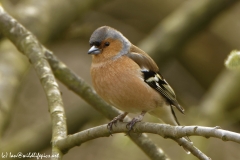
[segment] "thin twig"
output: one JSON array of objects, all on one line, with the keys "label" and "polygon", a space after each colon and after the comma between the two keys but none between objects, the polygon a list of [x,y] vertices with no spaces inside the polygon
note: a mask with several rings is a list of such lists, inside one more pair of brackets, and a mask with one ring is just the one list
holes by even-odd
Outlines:
[{"label": "thin twig", "polygon": [[193,145],[193,143],[188,141],[184,138],[181,138],[177,139],[172,139],[175,141],[181,146],[195,156],[199,159],[202,160],[211,160],[211,158],[206,155]]}]

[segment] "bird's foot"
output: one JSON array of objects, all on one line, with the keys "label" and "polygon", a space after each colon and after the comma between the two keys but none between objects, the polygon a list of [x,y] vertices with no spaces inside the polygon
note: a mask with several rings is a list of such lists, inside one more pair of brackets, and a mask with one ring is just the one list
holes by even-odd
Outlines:
[{"label": "bird's foot", "polygon": [[132,131],[134,126],[137,122],[141,122],[146,112],[144,110],[141,114],[134,118],[129,122],[127,123],[126,128],[128,129],[128,133],[130,133],[131,129]]},{"label": "bird's foot", "polygon": [[116,123],[119,121],[122,122],[124,118],[125,118],[128,113],[127,112],[123,112],[125,113],[119,115],[112,120],[107,124],[107,128],[108,128],[110,133],[112,133],[112,128],[114,124],[116,127]]}]

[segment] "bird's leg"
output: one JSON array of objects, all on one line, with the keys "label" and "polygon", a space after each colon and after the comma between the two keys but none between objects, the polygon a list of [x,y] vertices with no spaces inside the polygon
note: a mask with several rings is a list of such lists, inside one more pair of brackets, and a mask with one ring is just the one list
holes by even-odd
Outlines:
[{"label": "bird's leg", "polygon": [[129,133],[133,128],[134,125],[138,122],[142,121],[143,118],[146,113],[146,111],[142,111],[141,114],[136,117],[134,117],[131,121],[127,123],[126,127],[128,130]]},{"label": "bird's leg", "polygon": [[108,123],[107,127],[109,130],[111,134],[112,131],[112,129],[113,123],[116,127],[116,123],[119,121],[122,122],[124,118],[125,118],[128,113],[129,112],[125,112],[121,114],[116,117]]}]

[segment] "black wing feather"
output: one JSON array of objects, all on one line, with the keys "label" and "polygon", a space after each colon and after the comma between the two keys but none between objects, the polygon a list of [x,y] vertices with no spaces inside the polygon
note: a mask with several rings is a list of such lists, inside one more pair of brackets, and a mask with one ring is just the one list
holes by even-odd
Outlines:
[{"label": "black wing feather", "polygon": [[[158,92],[164,97],[165,97],[168,102],[170,103],[171,107],[174,106],[182,113],[184,113],[184,109],[181,107],[176,99],[176,96],[172,88],[171,87],[162,76],[158,71],[158,68],[155,62],[144,52],[138,49],[136,48],[138,47],[132,47],[133,51],[136,50],[138,51],[136,52],[141,52],[141,55],[140,53],[132,52],[126,54],[125,56],[127,56],[140,66],[140,67],[142,70],[144,81],[150,86]],[[176,119],[175,113],[174,115],[175,119]]]},{"label": "black wing feather", "polygon": [[[144,76],[144,81],[150,86],[157,91],[163,96],[165,97],[170,104],[171,105],[175,106],[181,113],[184,113],[184,109],[181,107],[176,99],[176,96],[173,90],[163,77],[162,77],[160,73],[156,73],[152,71],[143,70],[142,72]],[[176,119],[175,113],[174,115],[175,119]]]}]

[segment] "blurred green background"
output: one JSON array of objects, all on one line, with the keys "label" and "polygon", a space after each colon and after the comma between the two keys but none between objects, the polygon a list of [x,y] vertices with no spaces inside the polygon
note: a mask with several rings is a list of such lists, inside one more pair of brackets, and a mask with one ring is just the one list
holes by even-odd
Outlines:
[{"label": "blurred green background", "polygon": [[[90,72],[91,57],[87,53],[89,46],[88,42],[92,32],[97,28],[104,25],[110,26],[120,31],[133,43],[149,53],[158,63],[161,72],[174,89],[178,99],[186,111],[185,115],[177,114],[182,125],[189,125],[220,126],[224,129],[240,132],[240,110],[239,106],[240,82],[239,71],[230,71],[225,69],[224,62],[231,50],[240,48],[240,2],[232,0],[204,0],[200,1],[194,0],[177,0],[173,1],[159,0],[109,0],[92,1],[82,0],[43,0],[39,1],[35,0],[0,0],[1,4],[8,12],[28,29],[48,48],[62,61],[70,68],[91,85]],[[6,103],[10,108],[5,129],[0,138],[2,145],[11,147],[20,152],[24,151],[24,140],[29,138],[28,134],[34,127],[39,129],[38,136],[38,143],[33,143],[36,139],[28,141],[25,145],[39,148],[34,152],[51,153],[49,137],[44,137],[46,133],[51,133],[51,128],[49,124],[50,118],[45,94],[35,72],[24,56],[16,51],[14,47],[1,34],[0,53],[0,106]],[[115,134],[114,136],[93,140],[72,149],[64,156],[64,160],[70,159],[75,160],[79,159],[90,160],[94,159],[103,160],[120,160],[124,159],[135,160],[145,160],[149,159],[125,134]],[[66,87],[59,83],[66,111],[71,113],[67,120],[75,129],[68,131],[72,133],[110,122]],[[239,144],[231,142],[225,142],[218,139],[199,137],[190,137],[196,146],[213,159],[224,160],[240,160]],[[171,140],[154,135],[149,135],[157,145],[161,147],[171,159],[183,159],[196,160],[194,156],[185,154],[184,150]],[[143,121],[160,122],[153,117],[147,115]],[[71,117],[85,116],[81,122],[76,121],[72,122]],[[18,135],[22,136],[13,141]],[[7,95],[11,98],[2,98]],[[6,81],[8,74],[10,78]]]}]

